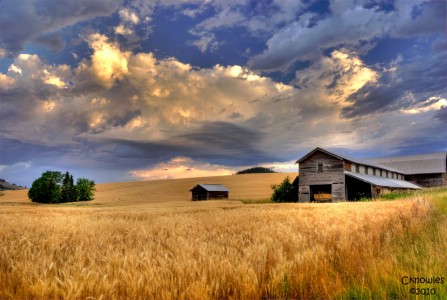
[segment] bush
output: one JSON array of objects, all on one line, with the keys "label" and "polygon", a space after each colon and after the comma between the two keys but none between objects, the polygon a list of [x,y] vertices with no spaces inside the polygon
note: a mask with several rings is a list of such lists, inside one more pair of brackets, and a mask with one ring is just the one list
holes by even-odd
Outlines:
[{"label": "bush", "polygon": [[57,203],[92,200],[94,198],[95,184],[93,181],[85,178],[79,178],[77,181],[77,185],[74,185],[73,176],[67,171],[64,176],[61,172],[55,171],[47,171],[42,174],[42,176],[34,181],[28,193],[28,197],[32,202],[45,203]]},{"label": "bush", "polygon": [[283,181],[282,183],[278,185],[276,184],[272,184],[271,187],[273,189],[273,193],[271,199],[274,202],[297,202],[298,200],[298,184],[292,184],[288,175]]}]

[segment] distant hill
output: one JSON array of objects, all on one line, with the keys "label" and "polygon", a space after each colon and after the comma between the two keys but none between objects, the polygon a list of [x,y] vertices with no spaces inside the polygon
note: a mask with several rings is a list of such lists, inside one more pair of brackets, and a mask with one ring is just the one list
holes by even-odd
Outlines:
[{"label": "distant hill", "polygon": [[[280,184],[286,176],[294,178],[297,173],[272,173],[268,174],[250,174],[207,177],[176,179],[169,179],[146,181],[139,181],[108,183],[98,183],[96,187],[95,199],[81,205],[128,205],[145,204],[156,207],[188,206],[192,203],[197,206],[198,204],[191,201],[191,194],[190,189],[199,183],[218,184],[222,184],[230,190],[228,201],[240,200],[253,201],[264,199],[270,199],[272,193],[271,184]],[[0,197],[0,206],[2,202],[17,203],[31,203],[27,196],[27,189],[13,191],[5,191],[4,196]]]},{"label": "distant hill", "polygon": [[17,184],[10,183],[3,179],[0,179],[0,190],[15,190],[24,189],[24,187],[16,185]]},{"label": "distant hill", "polygon": [[244,174],[248,174],[265,173],[277,173],[270,168],[260,167],[254,167],[252,168],[251,168],[240,171],[237,172],[236,175]]}]

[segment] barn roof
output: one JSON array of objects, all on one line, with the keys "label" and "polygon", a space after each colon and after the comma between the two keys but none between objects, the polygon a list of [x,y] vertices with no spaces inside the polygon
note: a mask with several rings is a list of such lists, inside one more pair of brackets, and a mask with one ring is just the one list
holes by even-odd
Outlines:
[{"label": "barn roof", "polygon": [[303,161],[309,157],[316,152],[319,151],[340,159],[343,160],[349,161],[354,163],[373,167],[389,171],[398,173],[402,173],[403,172],[398,170],[398,169],[371,161],[363,159],[354,158],[335,152],[331,150],[331,151],[318,147],[313,150],[298,160],[297,159],[296,163],[301,163],[299,162]]},{"label": "barn roof", "polygon": [[395,179],[386,178],[370,175],[357,173],[353,173],[348,171],[344,171],[345,175],[358,179],[367,183],[379,186],[385,187],[411,189],[420,189],[421,187],[408,181]]},{"label": "barn roof", "polygon": [[191,191],[195,188],[199,186],[206,190],[210,192],[229,192],[229,189],[224,186],[225,185],[217,184],[198,184],[189,191]]},{"label": "barn roof", "polygon": [[447,152],[438,152],[434,153],[422,154],[417,155],[403,156],[377,158],[369,159],[378,163],[400,170],[406,174],[418,174],[439,173],[443,173],[447,172]]}]

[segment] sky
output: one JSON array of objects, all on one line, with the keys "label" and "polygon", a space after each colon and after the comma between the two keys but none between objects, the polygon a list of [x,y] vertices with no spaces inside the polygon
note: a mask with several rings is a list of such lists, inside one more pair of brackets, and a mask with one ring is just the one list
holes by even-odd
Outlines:
[{"label": "sky", "polygon": [[232,174],[247,167],[264,166],[281,172],[297,170],[296,160],[315,147],[324,147],[359,158],[447,151],[447,75],[446,2],[442,0],[179,0],[0,0],[0,177],[17,184],[28,186],[46,170],[70,171],[76,177],[85,177],[102,182],[161,179]]}]

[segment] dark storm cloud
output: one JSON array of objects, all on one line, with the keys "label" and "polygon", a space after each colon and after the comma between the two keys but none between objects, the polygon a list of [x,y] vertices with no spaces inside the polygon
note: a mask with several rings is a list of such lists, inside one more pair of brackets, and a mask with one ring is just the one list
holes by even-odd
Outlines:
[{"label": "dark storm cloud", "polygon": [[223,155],[236,158],[241,157],[259,156],[262,153],[256,148],[256,144],[262,137],[262,133],[230,123],[224,122],[206,122],[199,128],[189,133],[175,136],[182,143],[196,147],[198,151],[209,156],[213,156],[214,153],[219,156]]},{"label": "dark storm cloud", "polygon": [[256,164],[260,161],[270,161],[274,160],[274,155],[264,153],[258,149],[256,145],[262,137],[261,133],[229,123],[223,122],[207,122],[198,128],[189,132],[172,136],[170,139],[160,142],[138,141],[132,141],[120,139],[96,138],[89,142],[93,157],[97,157],[114,165],[126,169],[133,169],[166,161],[177,156],[185,156],[195,160],[205,160],[212,163],[224,163],[229,166],[234,165]]},{"label": "dark storm cloud", "polygon": [[[447,106],[445,106],[439,110],[435,116],[436,118],[442,122],[443,122],[444,125],[447,125]],[[444,129],[445,131],[445,128]]]},{"label": "dark storm cloud", "polygon": [[[19,3],[14,0],[4,0],[0,2],[0,44],[12,57],[21,51],[26,43],[36,39],[39,41],[45,40],[45,33],[54,32],[64,27],[99,16],[103,16],[108,15],[117,10],[122,1],[108,0],[80,0],[76,1],[60,0],[24,0]],[[55,41],[52,41],[53,47]]]},{"label": "dark storm cloud", "polygon": [[76,146],[70,145],[63,145],[58,147],[41,145],[27,143],[23,141],[19,141],[14,139],[4,138],[0,135],[0,145],[1,143],[0,152],[0,165],[12,165],[21,162],[25,161],[38,160],[43,164],[48,164],[55,161],[71,152],[73,152]]},{"label": "dark storm cloud", "polygon": [[230,123],[224,122],[206,122],[198,128],[192,130],[185,133],[173,135],[170,139],[160,142],[141,142],[121,140],[110,140],[106,139],[97,142],[104,143],[111,143],[116,145],[113,149],[113,157],[118,157],[130,160],[125,160],[122,162],[136,164],[132,167],[137,167],[143,163],[150,163],[166,161],[167,159],[180,155],[189,157],[195,160],[205,160],[215,163],[220,163],[224,162],[228,165],[239,165],[249,163],[255,163],[261,160],[268,161],[273,159],[274,155],[262,152],[257,146],[263,136],[260,132]]},{"label": "dark storm cloud", "polygon": [[[416,57],[406,64],[398,66],[395,74],[390,75],[393,79],[377,84],[373,83],[366,85],[356,92],[350,95],[347,100],[354,104],[343,109],[342,116],[347,118],[351,118],[385,111],[405,109],[417,104],[427,101],[429,97],[445,96],[447,92],[447,51],[430,56],[423,57]],[[405,97],[409,92],[415,97]],[[384,75],[384,81],[386,76]]]},{"label": "dark storm cloud", "polygon": [[53,33],[47,33],[49,34],[44,34],[37,37],[35,40],[37,43],[41,44],[55,52],[62,50],[65,46],[65,42],[64,41],[60,36],[60,35]]},{"label": "dark storm cloud", "polygon": [[[360,52],[368,52],[370,47],[364,47],[378,39],[389,37],[412,37],[439,34],[445,31],[445,1],[436,1],[424,2],[413,5],[417,1],[397,1],[393,2],[387,1],[331,1],[331,14],[327,14],[317,22],[313,22],[314,14],[307,13],[300,16],[298,20],[288,23],[283,27],[278,29],[266,42],[267,49],[261,53],[251,57],[248,64],[256,70],[270,71],[285,70],[292,66],[294,62],[309,60],[314,61],[318,60],[326,49],[342,47]],[[357,6],[363,2],[363,6]]]},{"label": "dark storm cloud", "polygon": [[446,1],[430,1],[421,3],[412,7],[412,13],[411,11],[412,21],[407,23],[406,23],[395,31],[394,36],[404,37],[426,35],[431,35],[437,33],[444,33],[446,24]]}]

